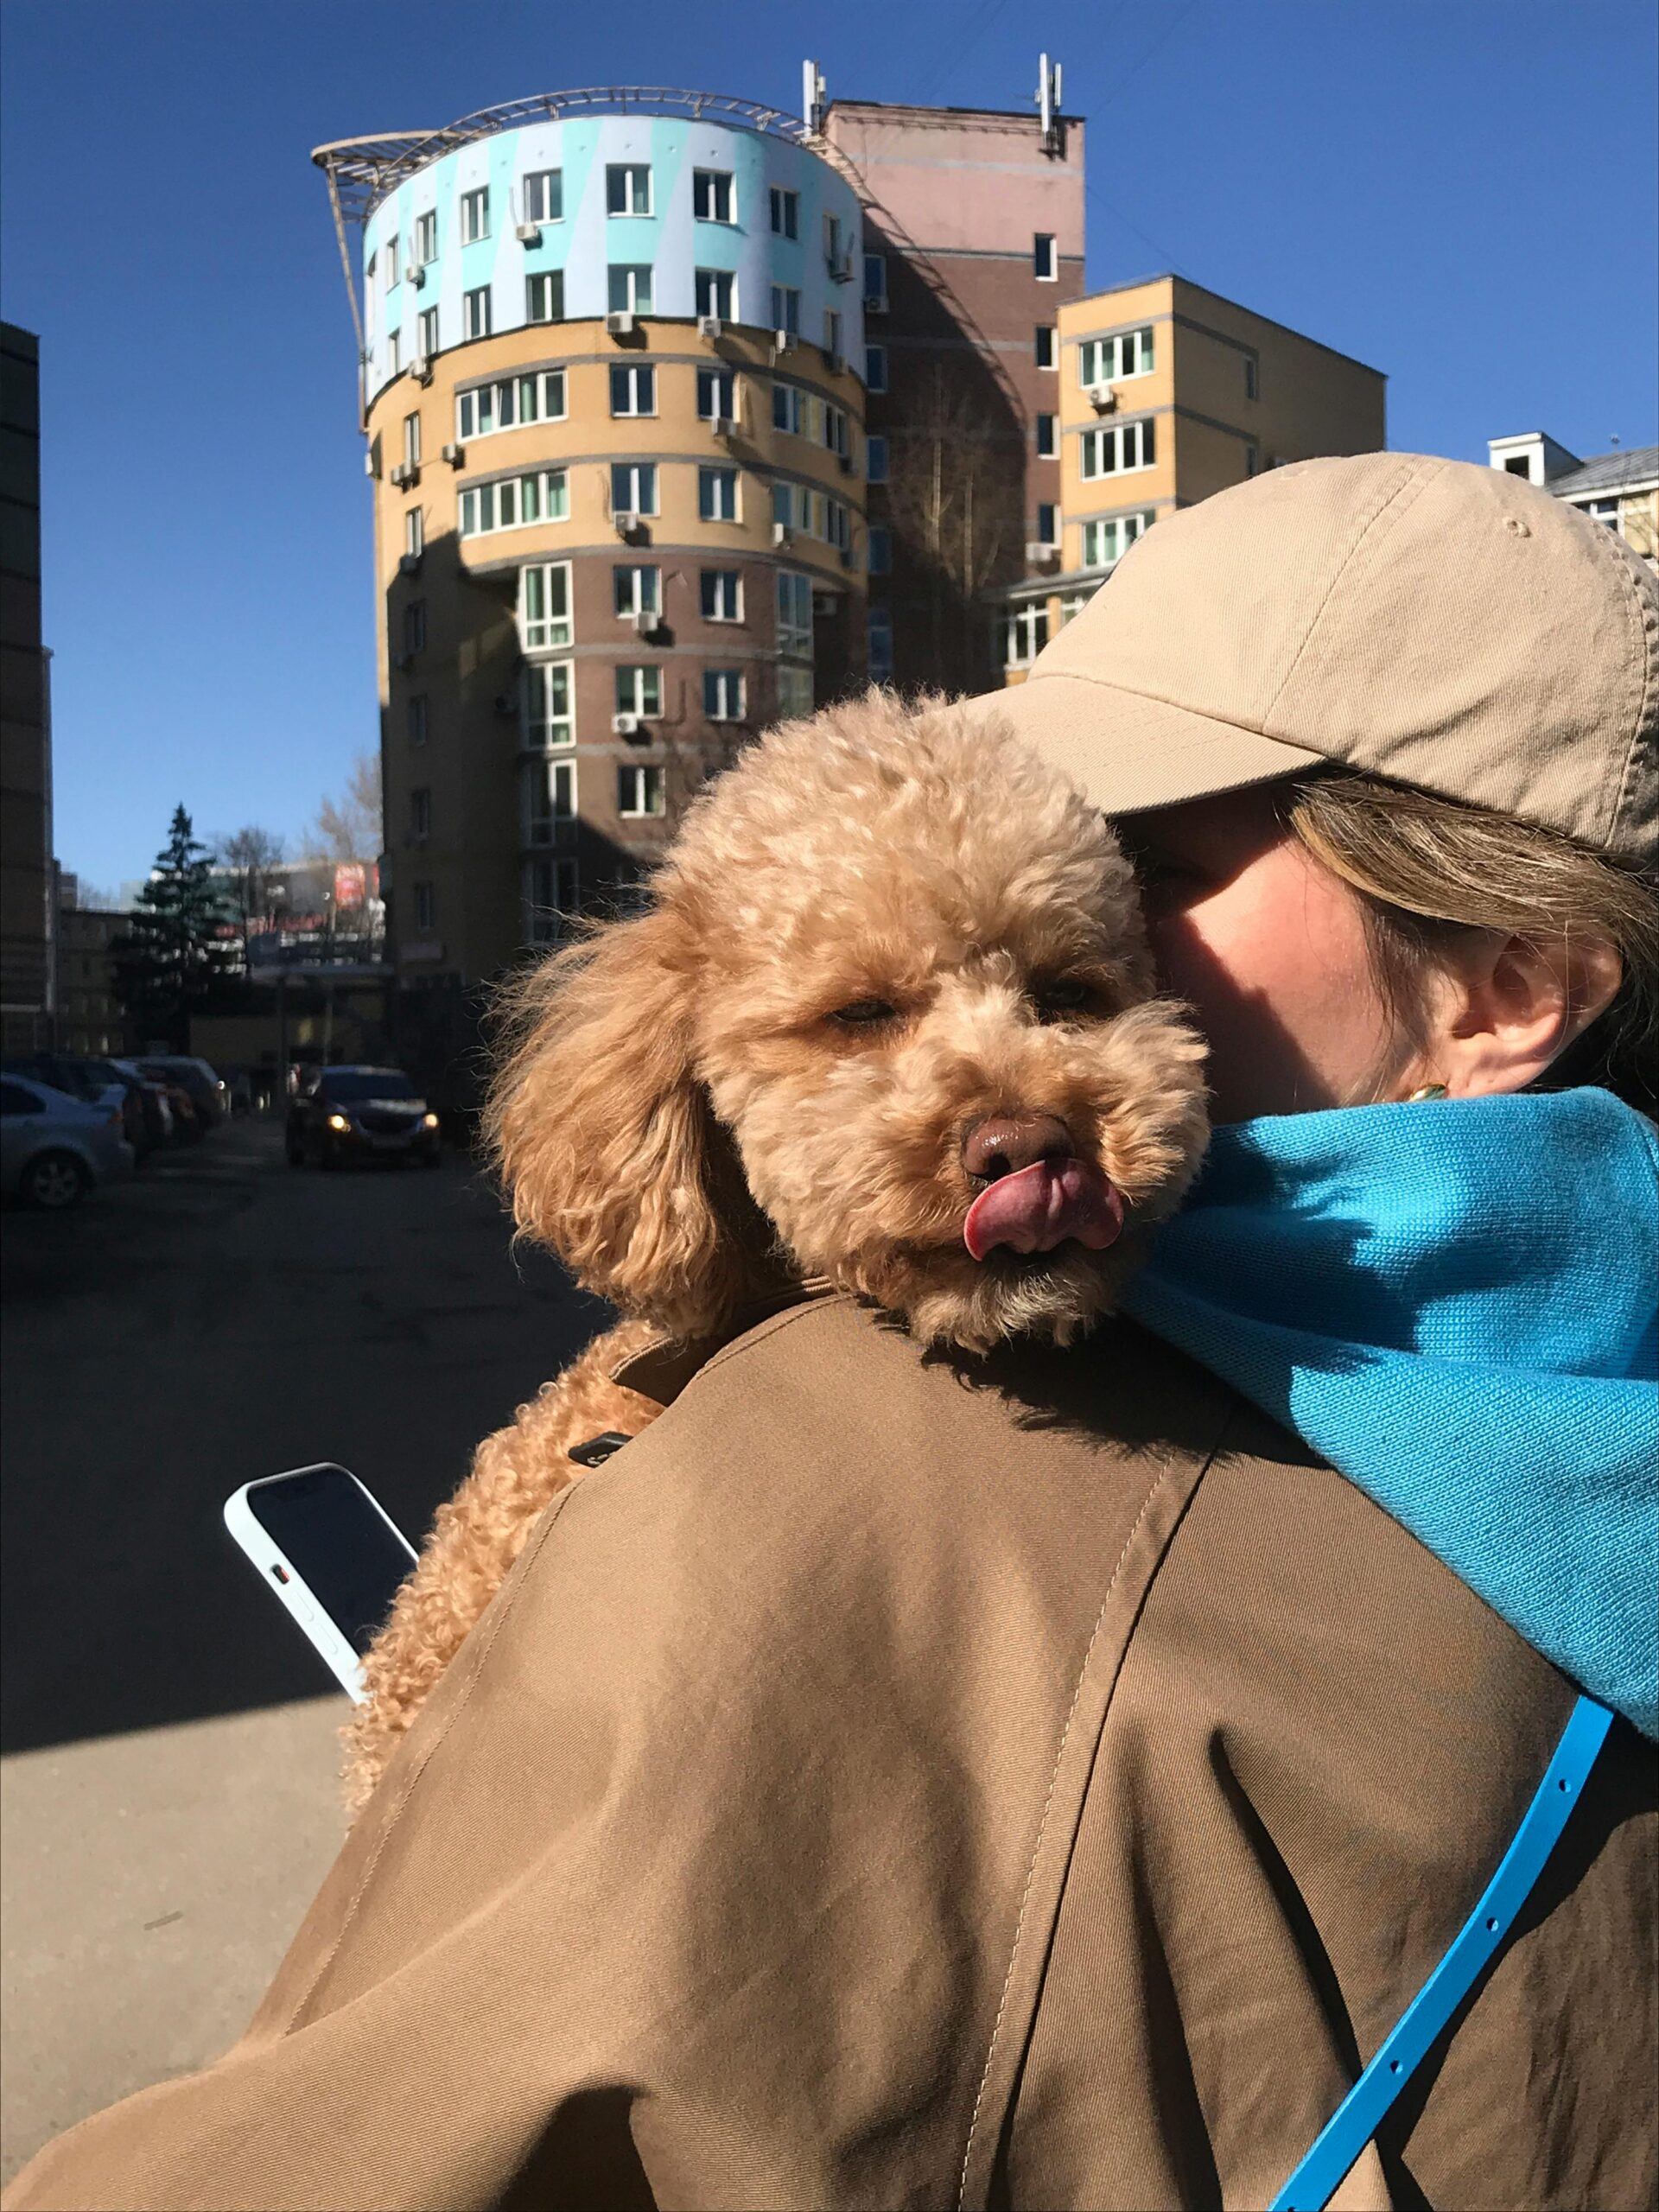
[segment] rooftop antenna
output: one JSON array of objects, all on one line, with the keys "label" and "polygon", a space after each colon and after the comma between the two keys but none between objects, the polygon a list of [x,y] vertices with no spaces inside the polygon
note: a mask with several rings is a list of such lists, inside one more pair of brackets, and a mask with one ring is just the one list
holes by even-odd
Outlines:
[{"label": "rooftop antenna", "polygon": [[816,60],[807,60],[803,63],[803,92],[802,113],[809,131],[821,136],[824,121],[826,82],[823,73]]},{"label": "rooftop antenna", "polygon": [[1046,53],[1039,55],[1039,82],[1034,99],[1039,112],[1041,149],[1050,155],[1064,153],[1061,124],[1062,88],[1062,67],[1058,62],[1052,63]]}]

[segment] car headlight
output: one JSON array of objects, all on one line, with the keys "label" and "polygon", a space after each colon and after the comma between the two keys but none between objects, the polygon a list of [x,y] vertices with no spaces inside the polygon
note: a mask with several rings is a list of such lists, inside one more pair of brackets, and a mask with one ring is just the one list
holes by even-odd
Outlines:
[{"label": "car headlight", "polygon": [[351,1126],[347,1118],[340,1114],[336,1113],[327,1116],[327,1126],[332,1130],[343,1133],[348,1130]]},{"label": "car headlight", "polygon": [[439,1117],[435,1112],[428,1111],[422,1117],[423,1126],[429,1128],[436,1128],[439,1125]]}]

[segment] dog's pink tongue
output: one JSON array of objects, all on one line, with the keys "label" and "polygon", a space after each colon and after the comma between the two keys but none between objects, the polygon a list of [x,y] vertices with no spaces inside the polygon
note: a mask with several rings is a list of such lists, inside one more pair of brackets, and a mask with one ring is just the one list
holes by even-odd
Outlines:
[{"label": "dog's pink tongue", "polygon": [[993,1182],[975,1201],[964,1222],[963,1238],[971,1256],[982,1261],[994,1247],[1006,1244],[1021,1253],[1051,1249],[1071,1239],[1095,1250],[1112,1244],[1123,1227],[1124,1203],[1117,1189],[1096,1168],[1075,1158],[1045,1159]]}]

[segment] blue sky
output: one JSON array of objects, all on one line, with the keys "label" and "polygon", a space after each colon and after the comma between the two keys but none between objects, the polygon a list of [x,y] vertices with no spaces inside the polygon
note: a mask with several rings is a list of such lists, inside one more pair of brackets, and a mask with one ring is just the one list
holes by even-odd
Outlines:
[{"label": "blue sky", "polygon": [[65,866],[105,888],[144,871],[181,798],[208,831],[257,821],[292,838],[377,735],[370,512],[355,423],[352,331],[314,144],[380,130],[436,126],[476,108],[543,89],[620,82],[693,85],[797,107],[805,33],[834,95],[1007,107],[1028,103],[1041,45],[1064,60],[1067,108],[1089,118],[1089,281],[1096,286],[1171,268],[1388,372],[1391,444],[1482,460],[1487,436],[1543,427],[1581,454],[1657,437],[1659,16],[1649,0],[1111,0],[1096,5],[844,0],[815,10],[632,1],[626,10],[456,0],[4,0],[0,9],[3,314],[41,334],[46,632],[54,656],[56,848]]}]

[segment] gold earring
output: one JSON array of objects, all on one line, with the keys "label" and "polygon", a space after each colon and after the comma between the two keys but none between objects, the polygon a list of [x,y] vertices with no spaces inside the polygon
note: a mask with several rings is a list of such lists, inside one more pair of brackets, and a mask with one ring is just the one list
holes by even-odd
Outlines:
[{"label": "gold earring", "polygon": [[1423,1084],[1411,1093],[1407,1103],[1414,1103],[1445,1098],[1448,1094],[1447,1086],[1442,1082],[1430,1082]]}]

